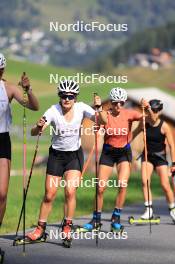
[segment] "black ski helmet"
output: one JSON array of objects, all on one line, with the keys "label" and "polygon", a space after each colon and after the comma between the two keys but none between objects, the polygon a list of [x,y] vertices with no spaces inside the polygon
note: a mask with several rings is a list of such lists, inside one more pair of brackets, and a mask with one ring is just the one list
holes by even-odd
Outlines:
[{"label": "black ski helmet", "polygon": [[151,107],[151,110],[156,113],[162,110],[163,109],[163,105],[162,101],[157,99],[152,99],[154,100],[150,100],[149,103]]}]

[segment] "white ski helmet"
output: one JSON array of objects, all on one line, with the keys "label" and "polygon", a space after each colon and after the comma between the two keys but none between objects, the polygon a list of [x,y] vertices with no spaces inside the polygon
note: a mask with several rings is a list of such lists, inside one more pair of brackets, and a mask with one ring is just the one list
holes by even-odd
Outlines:
[{"label": "white ski helmet", "polygon": [[75,81],[71,80],[70,81],[68,80],[64,80],[66,81],[61,81],[58,88],[58,94],[63,93],[70,93],[79,94],[79,86]]},{"label": "white ski helmet", "polygon": [[7,67],[6,66],[6,60],[3,54],[1,52],[0,55],[0,69]]},{"label": "white ski helmet", "polygon": [[115,88],[113,88],[110,92],[110,100],[114,102],[118,102],[123,101],[124,103],[127,99],[127,93],[123,88],[117,87]]}]

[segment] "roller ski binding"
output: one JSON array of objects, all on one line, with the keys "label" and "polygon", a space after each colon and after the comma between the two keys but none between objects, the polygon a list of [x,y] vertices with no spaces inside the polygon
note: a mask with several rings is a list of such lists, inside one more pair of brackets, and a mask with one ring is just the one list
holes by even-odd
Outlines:
[{"label": "roller ski binding", "polygon": [[79,226],[76,231],[77,232],[82,232],[86,233],[84,232],[100,231],[101,229],[102,224],[101,221],[101,213],[98,213],[94,212],[93,215],[93,217],[90,222],[85,224],[81,227]]},{"label": "roller ski binding", "polygon": [[124,227],[125,226],[121,225],[120,220],[120,211],[122,210],[118,209],[115,209],[113,212],[111,219],[111,232],[115,233],[119,235],[120,233],[121,235],[124,229]]},{"label": "roller ski binding", "polygon": [[175,224],[175,207],[171,209],[169,209],[170,213],[170,215],[174,224]]},{"label": "roller ski binding", "polygon": [[37,226],[34,230],[33,232],[27,234],[25,238],[21,237],[16,237],[13,243],[13,246],[16,246],[26,244],[30,244],[46,242],[48,234],[44,231],[46,230],[44,229],[39,226]]},{"label": "roller ski binding", "polygon": [[73,227],[72,220],[67,220],[65,219],[63,223],[62,229],[62,233],[63,247],[68,248],[70,248],[72,245],[72,237]]},{"label": "roller ski binding", "polygon": [[153,214],[153,210],[152,206],[144,206],[146,207],[145,210],[144,214],[140,217],[141,218],[136,219],[132,216],[131,215],[128,219],[129,224],[148,224],[146,223],[151,224],[149,223],[154,224],[160,224],[160,217],[158,216],[154,216]]},{"label": "roller ski binding", "polygon": [[3,264],[4,260],[5,253],[0,247],[0,264]]}]

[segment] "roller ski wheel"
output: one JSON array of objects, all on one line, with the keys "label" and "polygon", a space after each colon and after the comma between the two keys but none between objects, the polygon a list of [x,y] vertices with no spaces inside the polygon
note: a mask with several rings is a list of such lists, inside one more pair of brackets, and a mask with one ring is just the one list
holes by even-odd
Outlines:
[{"label": "roller ski wheel", "polygon": [[4,260],[5,252],[4,251],[0,249],[0,264],[3,264]]},{"label": "roller ski wheel", "polygon": [[71,248],[72,246],[72,239],[64,239],[62,243],[63,247],[67,248]]},{"label": "roller ski wheel", "polygon": [[111,232],[119,235],[123,233],[124,229],[124,226],[118,223],[113,222],[112,224],[111,222]]},{"label": "roller ski wheel", "polygon": [[156,216],[151,218],[152,219],[146,219],[140,218],[136,219],[132,216],[131,216],[129,217],[128,218],[128,222],[130,225],[137,224],[150,224],[148,223],[154,224],[158,224],[156,225],[160,224],[160,216]]},{"label": "roller ski wheel", "polygon": [[78,233],[83,232],[81,233],[92,232],[94,231],[99,232],[101,230],[102,224],[101,222],[97,222],[97,224],[95,219],[92,219],[90,222],[82,226],[78,226],[76,230],[76,232],[80,232]]}]

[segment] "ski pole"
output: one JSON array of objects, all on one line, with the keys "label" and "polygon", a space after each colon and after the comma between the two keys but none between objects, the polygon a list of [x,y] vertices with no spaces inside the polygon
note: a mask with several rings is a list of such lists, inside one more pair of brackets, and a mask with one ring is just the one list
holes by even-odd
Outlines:
[{"label": "ski pole", "polygon": [[[22,81],[18,84],[21,85],[23,88],[23,201],[24,205],[23,214],[23,240],[25,237],[25,220],[26,216],[25,213],[26,209],[25,202],[26,184],[26,167],[27,149],[27,137],[26,132],[27,128],[26,119],[26,111],[27,95],[26,90],[23,86]],[[25,244],[23,244],[23,254],[25,254]],[[24,71],[21,78],[22,80],[25,76],[26,74]]]},{"label": "ski pole", "polygon": [[148,172],[148,168],[147,164],[148,166],[147,162],[148,164],[147,155],[147,147],[146,132],[146,128],[145,115],[145,111],[144,106],[142,106],[142,110],[143,122],[143,128],[144,144],[144,153],[146,165],[146,172],[147,186],[148,202],[149,218],[150,230],[150,234],[152,233],[151,226],[151,222],[150,215],[151,217],[150,210],[150,198],[149,187]]},{"label": "ski pole", "polygon": [[25,206],[25,204],[29,188],[32,175],[33,171],[33,169],[35,162],[36,157],[38,150],[39,144],[39,140],[42,133],[41,129],[38,135],[36,145],[34,154],[31,167],[29,176],[27,185],[25,195],[22,206],[20,213],[19,219],[16,232],[16,238],[18,237],[18,233],[22,217]]},{"label": "ski pole", "polygon": [[[98,133],[97,129],[98,123],[98,114],[97,109],[98,111],[98,106],[95,106],[95,123],[96,127],[95,132],[95,169],[96,185],[96,213],[97,215],[98,207]],[[97,230],[96,241],[96,246],[98,246],[98,232],[97,223],[98,225],[97,220],[97,216],[96,219],[96,226]],[[94,100],[96,95],[97,97],[97,93],[94,93]]]}]

